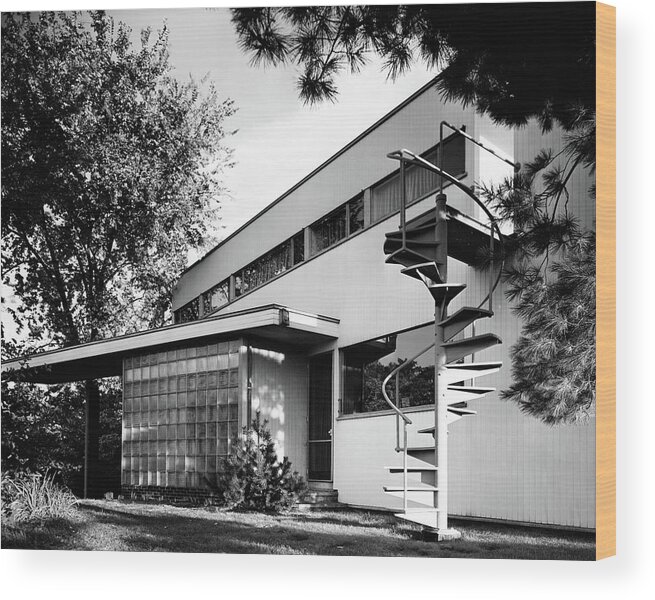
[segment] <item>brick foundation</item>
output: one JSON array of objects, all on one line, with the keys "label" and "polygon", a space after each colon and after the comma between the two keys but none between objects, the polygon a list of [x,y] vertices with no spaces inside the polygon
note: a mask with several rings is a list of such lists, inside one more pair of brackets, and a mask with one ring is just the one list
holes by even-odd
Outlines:
[{"label": "brick foundation", "polygon": [[159,502],[174,504],[196,505],[215,504],[217,496],[216,493],[209,489],[169,487],[126,485],[121,485],[121,493],[125,499],[133,500]]}]

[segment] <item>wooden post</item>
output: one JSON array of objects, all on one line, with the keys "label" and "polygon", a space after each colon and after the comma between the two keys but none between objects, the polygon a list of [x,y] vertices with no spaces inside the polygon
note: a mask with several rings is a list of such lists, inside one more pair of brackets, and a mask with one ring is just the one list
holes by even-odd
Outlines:
[{"label": "wooden post", "polygon": [[87,499],[94,491],[94,480],[97,480],[97,472],[99,457],[99,441],[100,427],[99,418],[100,414],[99,407],[99,390],[98,383],[94,380],[87,380],[85,383],[86,392],[85,409],[85,428],[84,461],[83,495]]}]

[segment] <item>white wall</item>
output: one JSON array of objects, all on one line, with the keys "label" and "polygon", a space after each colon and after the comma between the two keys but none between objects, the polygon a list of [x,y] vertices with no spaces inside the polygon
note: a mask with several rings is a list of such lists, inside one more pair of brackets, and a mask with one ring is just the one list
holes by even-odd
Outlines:
[{"label": "white wall", "polygon": [[308,370],[306,358],[292,353],[259,348],[256,343],[252,349],[252,415],[259,409],[262,419],[267,419],[280,458],[287,456],[295,469],[305,478],[307,473],[307,450]]},{"label": "white wall", "polygon": [[[594,468],[595,438],[594,425],[548,427],[492,394],[470,404],[479,414],[452,424],[450,436],[450,505],[452,514],[467,515],[581,527],[594,527]],[[404,146],[419,153],[437,143],[439,121],[443,118],[472,132],[487,144],[521,162],[532,160],[542,146],[561,150],[561,131],[542,136],[534,122],[516,133],[495,127],[487,120],[453,105],[443,106],[431,88],[394,115],[227,242],[184,276],[175,295],[177,308],[395,169],[397,165],[384,157],[387,152]],[[297,309],[340,319],[339,348],[427,323],[433,319],[434,303],[421,283],[401,275],[399,266],[384,264],[384,233],[398,228],[397,214],[298,266],[225,307],[222,314],[271,303],[281,303]],[[343,502],[367,506],[399,507],[399,501],[383,495],[382,486],[398,481],[384,471],[385,466],[397,463],[393,417],[375,416],[334,422],[334,484]],[[496,332],[504,342],[478,355],[476,360],[502,360],[505,366],[498,374],[479,380],[478,384],[505,389],[511,382],[510,346],[518,339],[520,325],[499,288],[494,297],[495,318],[478,322],[475,333]],[[466,159],[467,183],[499,183],[512,169],[500,161],[468,145]],[[449,260],[449,281],[467,283],[468,289],[449,306],[451,313],[464,304],[476,306],[488,291],[487,277],[455,261]],[[586,193],[590,180],[581,172],[571,180],[571,206],[587,226],[594,226],[595,208]],[[260,395],[259,402],[287,418],[293,407],[302,412],[302,406],[293,399]],[[481,215],[460,190],[448,188],[448,203],[479,219]],[[434,206],[430,197],[409,209],[409,218]],[[416,413],[417,429],[432,422],[432,413]],[[334,412],[336,416],[340,389],[334,385]],[[290,441],[284,426],[278,425],[277,434]],[[335,369],[335,385],[340,375]]]},{"label": "white wall", "polygon": [[[175,310],[318,219],[398,168],[398,162],[385,157],[388,152],[404,147],[420,154],[439,142],[439,120],[445,119],[457,126],[465,126],[469,131],[473,129],[475,116],[472,110],[463,110],[460,105],[442,102],[433,85],[411,103],[394,114],[381,126],[375,129],[275,205],[234,236],[223,243],[218,251],[213,252],[183,275],[174,291],[173,306]],[[471,200],[460,195],[458,200],[451,202],[455,207],[470,212]],[[467,148],[467,169],[474,168],[473,153]],[[284,169],[284,155],[274,158]]]},{"label": "white wall", "polygon": [[[449,511],[452,516],[473,516],[554,525],[588,528],[595,527],[594,423],[582,426],[549,427],[522,415],[515,406],[492,398],[472,402],[479,415],[463,418],[449,427]],[[339,500],[352,505],[401,509],[403,500],[383,493],[384,485],[402,485],[402,474],[390,474],[382,467],[402,464],[402,455],[395,452],[395,418],[389,415],[338,420],[334,432],[335,479],[334,487],[339,490]],[[435,424],[432,410],[419,413],[408,413],[413,422],[410,428],[410,445],[432,443],[432,438],[415,431]]]}]

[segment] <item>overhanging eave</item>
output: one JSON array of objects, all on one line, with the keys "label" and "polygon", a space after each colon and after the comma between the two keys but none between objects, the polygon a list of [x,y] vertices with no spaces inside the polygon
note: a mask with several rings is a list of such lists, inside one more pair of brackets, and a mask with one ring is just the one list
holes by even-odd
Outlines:
[{"label": "overhanging eave", "polygon": [[123,357],[146,351],[158,351],[191,342],[200,343],[204,340],[254,334],[275,339],[296,347],[305,348],[337,338],[339,321],[330,317],[315,315],[277,305],[269,305],[186,323],[154,329],[14,359],[2,363],[2,378],[8,380],[30,381],[40,383],[60,383],[121,375]]}]

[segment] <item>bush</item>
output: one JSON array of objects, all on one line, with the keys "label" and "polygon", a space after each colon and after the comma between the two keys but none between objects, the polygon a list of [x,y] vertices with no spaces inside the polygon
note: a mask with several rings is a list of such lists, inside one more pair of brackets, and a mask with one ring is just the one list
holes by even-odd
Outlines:
[{"label": "bush", "polygon": [[45,475],[28,473],[19,475],[12,478],[3,474],[2,481],[2,515],[15,521],[32,521],[73,517],[77,501],[69,489],[57,483],[53,473],[46,473]]},{"label": "bush", "polygon": [[294,506],[307,488],[303,478],[293,470],[290,462],[286,456],[280,463],[277,457],[273,440],[265,419],[262,423],[258,412],[252,422],[251,430],[244,430],[244,434],[237,447],[236,452],[225,461],[224,469],[219,477],[218,486],[222,504],[228,508],[265,512],[286,512]]}]

